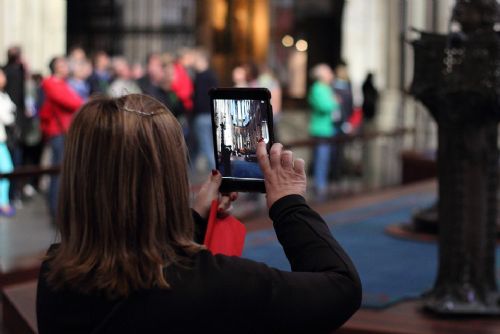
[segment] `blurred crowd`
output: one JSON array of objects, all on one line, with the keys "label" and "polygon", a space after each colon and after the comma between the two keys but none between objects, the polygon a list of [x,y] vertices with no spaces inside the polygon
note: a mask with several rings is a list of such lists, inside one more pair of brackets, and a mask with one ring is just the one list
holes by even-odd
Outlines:
[{"label": "blurred crowd", "polygon": [[[40,165],[43,152],[49,152],[49,165],[59,165],[62,160],[65,134],[69,128],[74,113],[92,96],[100,95],[118,97],[125,94],[142,93],[152,96],[167,106],[180,122],[189,148],[190,158],[194,169],[206,171],[215,167],[213,153],[209,98],[208,90],[219,85],[217,76],[210,66],[210,55],[202,48],[183,48],[174,53],[150,53],[143,63],[130,63],[124,56],[118,55],[112,57],[104,51],[97,51],[90,56],[80,47],[73,47],[67,55],[53,57],[48,66],[51,73],[47,76],[31,72],[20,47],[15,46],[7,49],[7,62],[0,70],[0,173],[11,173],[16,167],[28,165]],[[238,66],[234,69],[232,78],[235,87],[267,87],[273,94],[272,104],[277,123],[281,109],[281,88],[278,81],[269,69],[249,63]],[[15,204],[39,192],[39,179],[34,177],[28,180],[0,180],[0,215],[10,216],[15,214]],[[52,176],[48,188],[50,212],[54,217],[57,199],[58,177]]]},{"label": "blurred crowd", "polygon": [[363,119],[368,126],[375,115],[378,96],[378,92],[373,83],[373,74],[369,73],[362,86],[363,96],[363,104],[361,108],[354,107],[351,83],[348,74],[347,64],[341,61],[334,70],[329,65],[322,63],[313,66],[310,71],[310,76],[312,84],[309,90],[307,99],[311,110],[309,125],[309,136],[314,139],[313,159],[310,167],[313,177],[313,185],[318,201],[328,198],[330,179],[338,180],[343,172],[344,162],[344,147],[340,144],[334,144],[333,137],[348,134],[358,129]]},{"label": "blurred crowd", "polygon": [[[69,128],[74,114],[91,96],[101,95],[113,97],[136,93],[142,93],[152,96],[167,106],[180,122],[188,147],[193,171],[206,171],[215,168],[208,90],[219,85],[217,76],[210,66],[211,62],[210,55],[202,48],[183,48],[174,53],[150,53],[142,63],[131,63],[123,55],[111,56],[104,51],[96,51],[89,57],[81,47],[73,47],[67,55],[54,57],[47,66],[51,73],[47,76],[31,72],[20,47],[15,46],[7,49],[7,63],[0,68],[0,173],[11,173],[16,167],[40,165],[43,156],[47,165],[59,165],[62,160],[65,134]],[[333,145],[330,138],[343,134],[350,133],[360,125],[363,111],[365,122],[374,117],[378,94],[373,84],[373,76],[369,74],[362,87],[364,100],[362,108],[354,108],[351,84],[346,63],[341,63],[333,70],[326,64],[318,64],[310,70],[311,85],[307,98],[310,108],[309,134],[315,143],[310,170],[313,177],[313,186],[319,198],[327,196],[330,179],[338,179],[343,165],[343,149],[341,145]],[[279,123],[282,109],[282,89],[280,83],[269,67],[248,62],[232,68],[232,86],[237,87],[264,87],[270,90],[275,127]],[[39,177],[29,179],[0,179],[0,216],[14,216],[16,205],[39,192]],[[48,196],[51,215],[55,216],[57,199],[58,177],[52,176],[48,185]],[[280,140],[275,132],[275,140]]]}]

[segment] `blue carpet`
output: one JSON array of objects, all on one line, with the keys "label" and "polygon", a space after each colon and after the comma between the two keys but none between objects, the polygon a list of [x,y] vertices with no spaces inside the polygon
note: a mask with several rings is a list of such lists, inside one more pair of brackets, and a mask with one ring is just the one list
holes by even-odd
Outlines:
[{"label": "blue carpet", "polygon": [[[335,237],[346,250],[351,257],[360,275],[363,286],[363,307],[376,308],[382,308],[403,300],[417,298],[424,292],[433,286],[437,270],[437,247],[435,243],[403,240],[392,237],[384,233],[384,228],[389,225],[410,221],[412,213],[417,209],[429,206],[436,201],[436,194],[425,192],[402,196],[396,199],[384,201],[364,207],[323,215]],[[282,249],[277,240],[274,231],[270,229],[248,233],[244,250],[243,257],[266,263],[270,266],[280,269],[289,271],[290,267]],[[500,268],[500,248],[497,247],[496,255],[497,263],[497,268]]]}]

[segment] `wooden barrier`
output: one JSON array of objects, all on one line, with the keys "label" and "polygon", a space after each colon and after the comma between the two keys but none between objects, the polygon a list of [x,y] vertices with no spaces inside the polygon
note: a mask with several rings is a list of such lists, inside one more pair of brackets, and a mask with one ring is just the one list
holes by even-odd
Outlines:
[{"label": "wooden barrier", "polygon": [[399,137],[404,135],[413,134],[415,133],[415,129],[411,128],[400,128],[390,131],[386,131],[364,132],[353,134],[342,134],[326,139],[321,139],[309,138],[301,140],[294,141],[287,143],[283,143],[284,147],[289,148],[303,147],[305,146],[310,147],[314,146],[319,143],[327,142],[333,144],[344,144],[351,143],[357,141],[367,141],[380,138],[389,137]]},{"label": "wooden barrier", "polygon": [[435,158],[431,156],[420,153],[422,152],[412,151],[401,151],[402,173],[402,184],[407,184],[437,177],[437,162]]},{"label": "wooden barrier", "polygon": [[0,173],[0,179],[5,178],[11,179],[22,178],[27,178],[45,175],[47,174],[50,175],[58,174],[60,171],[60,166],[38,167],[40,166],[31,165],[33,166],[27,166],[17,167],[13,172],[9,173]]},{"label": "wooden barrier", "polygon": [[[342,134],[327,139],[326,141],[333,144],[345,144],[357,141],[367,141],[380,138],[389,137],[398,137],[409,134],[414,134],[415,129],[411,128],[400,128],[390,131],[363,132],[354,134]],[[60,173],[60,166],[55,166],[41,167],[32,165],[34,166],[24,166],[16,168],[12,173],[0,173],[0,178],[7,178],[11,179],[22,178],[26,178],[44,175],[52,175]],[[305,147],[312,147],[319,143],[323,143],[325,141],[312,138],[300,140],[284,143],[283,142],[284,147],[288,148]]]}]

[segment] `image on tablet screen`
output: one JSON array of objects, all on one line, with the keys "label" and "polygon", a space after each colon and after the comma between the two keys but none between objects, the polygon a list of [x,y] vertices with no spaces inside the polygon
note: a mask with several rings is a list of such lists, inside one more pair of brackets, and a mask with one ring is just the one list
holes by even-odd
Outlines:
[{"label": "image on tablet screen", "polygon": [[214,114],[218,167],[221,173],[225,177],[229,177],[245,179],[262,179],[263,175],[256,158],[256,149],[259,139],[263,138],[265,143],[269,145],[269,131],[267,119],[268,105],[267,101],[257,100],[241,100],[217,99],[213,101],[214,105]]}]

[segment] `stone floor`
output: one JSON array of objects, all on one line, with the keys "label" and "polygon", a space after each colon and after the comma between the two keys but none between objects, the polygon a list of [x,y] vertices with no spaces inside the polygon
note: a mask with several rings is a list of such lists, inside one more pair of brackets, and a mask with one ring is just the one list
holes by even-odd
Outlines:
[{"label": "stone floor", "polygon": [[10,269],[23,262],[23,259],[31,257],[34,254],[42,254],[49,244],[56,240],[56,232],[50,221],[48,214],[44,197],[38,194],[29,201],[23,203],[21,208],[18,208],[17,213],[14,217],[10,218],[0,217],[0,269],[3,271],[9,271]]}]

